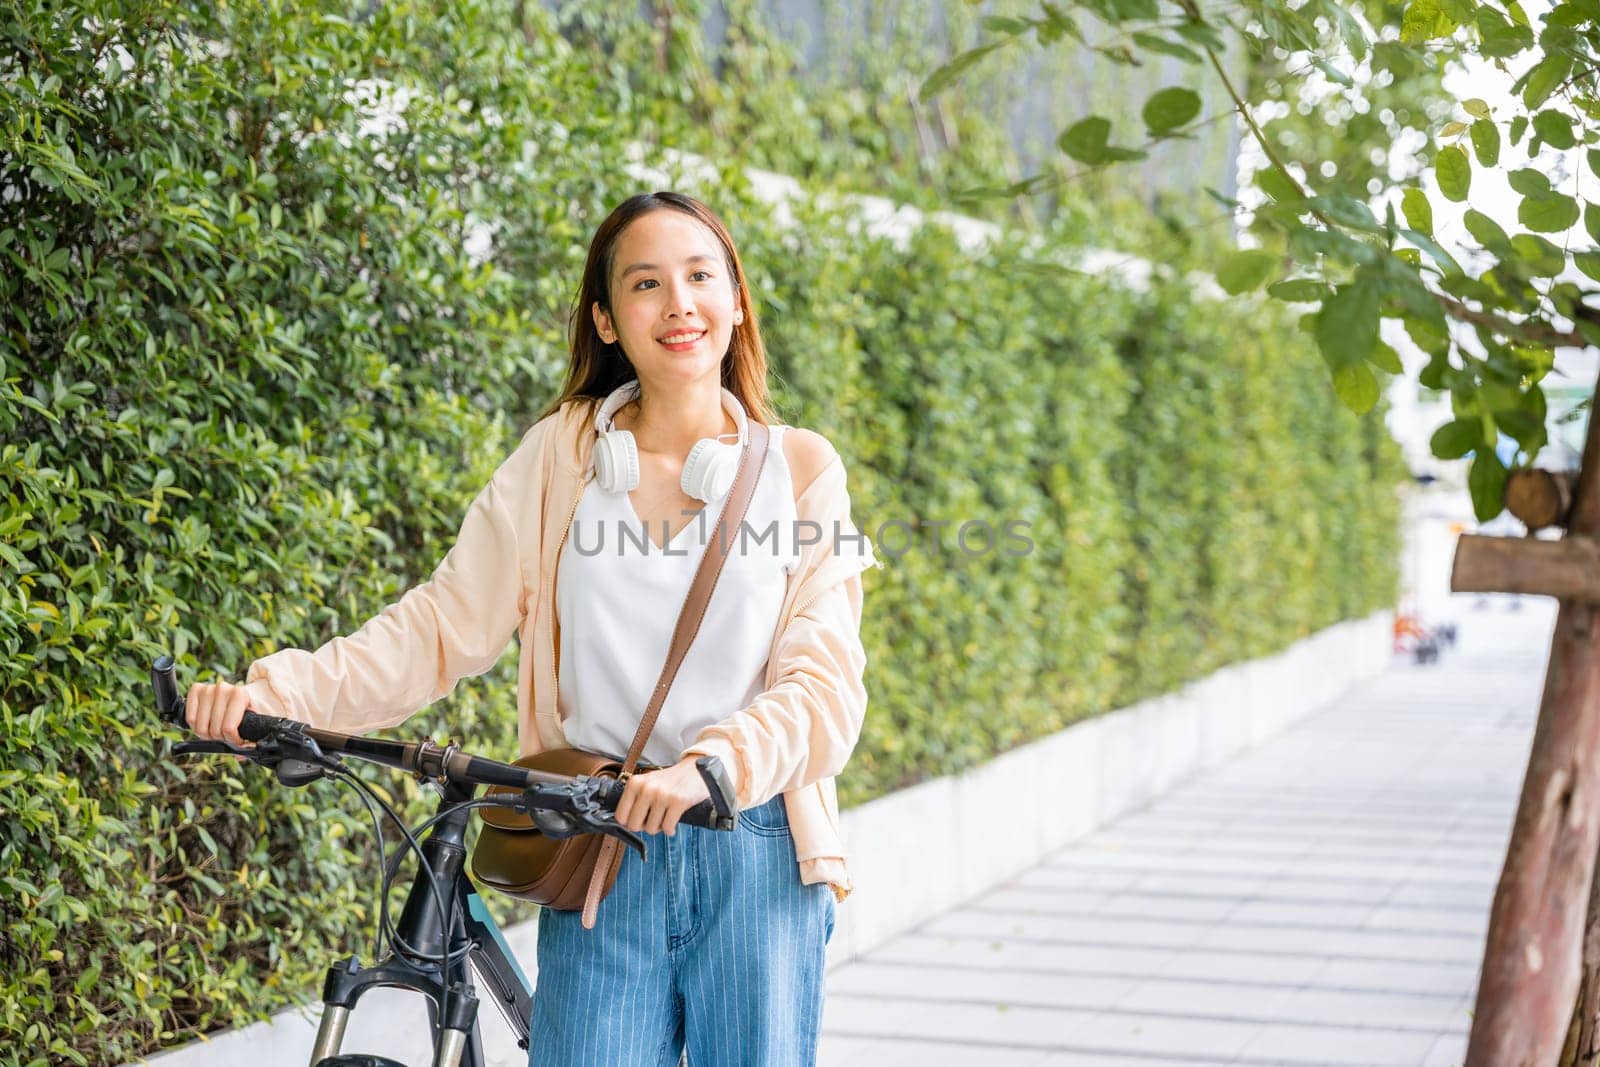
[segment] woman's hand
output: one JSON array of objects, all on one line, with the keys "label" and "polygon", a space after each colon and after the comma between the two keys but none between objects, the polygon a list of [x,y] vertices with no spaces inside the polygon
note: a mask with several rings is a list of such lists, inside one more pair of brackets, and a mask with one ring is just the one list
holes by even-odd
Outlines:
[{"label": "woman's hand", "polygon": [[185,701],[185,719],[197,737],[207,740],[222,740],[236,746],[251,747],[238,736],[238,727],[246,710],[251,710],[250,694],[245,687],[223,682],[211,684],[197,683],[191,686]]},{"label": "woman's hand", "polygon": [[671,837],[683,813],[696,804],[709,798],[709,791],[695,764],[696,757],[687,757],[671,767],[645,773],[637,773],[630,777],[615,813],[617,822],[629,830],[640,833],[665,833]]}]

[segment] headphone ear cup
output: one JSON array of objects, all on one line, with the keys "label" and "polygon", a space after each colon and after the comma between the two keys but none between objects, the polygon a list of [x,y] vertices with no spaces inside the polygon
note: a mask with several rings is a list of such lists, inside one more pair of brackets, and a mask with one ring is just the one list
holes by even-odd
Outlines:
[{"label": "headphone ear cup", "polygon": [[708,503],[719,499],[730,490],[736,473],[741,450],[740,446],[725,444],[714,438],[703,438],[696,443],[686,459],[679,482],[685,494]]},{"label": "headphone ear cup", "polygon": [[637,446],[630,430],[611,430],[601,433],[594,447],[594,463],[597,482],[606,491],[629,491],[639,486],[640,468]]}]

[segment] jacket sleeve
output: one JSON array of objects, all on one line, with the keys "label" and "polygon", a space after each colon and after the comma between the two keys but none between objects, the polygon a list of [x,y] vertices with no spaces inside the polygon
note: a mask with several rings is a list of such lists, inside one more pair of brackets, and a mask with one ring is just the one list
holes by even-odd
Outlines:
[{"label": "jacket sleeve", "polygon": [[309,723],[318,727],[356,733],[395,725],[452,690],[458,678],[485,673],[498,661],[525,610],[525,592],[516,522],[508,501],[517,487],[525,488],[530,465],[521,448],[499,468],[470,504],[452,548],[430,576],[348,636],[334,637],[313,652],[289,647],[250,663],[245,681],[254,710]]},{"label": "jacket sleeve", "polygon": [[[701,731],[683,755],[717,755],[733,777],[739,807],[749,807],[838,773],[844,767],[859,737],[869,696],[863,683],[867,657],[859,634],[864,600],[860,570],[879,565],[865,539],[860,537],[861,555],[842,559],[830,549],[817,552],[810,577],[823,583],[819,589],[804,594],[805,600],[778,637],[773,654],[777,661],[773,685],[732,716]],[[841,467],[831,473],[838,481],[818,519],[831,532],[835,520],[853,536]]]}]

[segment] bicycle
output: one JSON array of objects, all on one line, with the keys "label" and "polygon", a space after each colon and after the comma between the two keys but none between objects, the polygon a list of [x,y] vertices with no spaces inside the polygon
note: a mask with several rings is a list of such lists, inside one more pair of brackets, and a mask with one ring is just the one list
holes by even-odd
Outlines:
[{"label": "bicycle", "polygon": [[[294,721],[246,711],[237,733],[254,746],[242,747],[219,741],[184,741],[174,746],[173,753],[237,755],[272,770],[281,784],[297,788],[328,777],[355,786],[372,816],[382,855],[382,830],[374,801],[400,829],[405,841],[391,860],[383,856],[373,965],[364,967],[354,954],[330,966],[323,988],[324,1010],[311,1054],[310,1067],[405,1067],[388,1057],[340,1053],[351,1011],[365,992],[383,985],[424,994],[436,1067],[485,1067],[477,1020],[476,972],[524,1050],[528,1049],[533,990],[465,871],[465,829],[472,810],[503,807],[527,814],[541,833],[558,838],[592,831],[616,837],[645,857],[644,839],[616,822],[613,814],[624,790],[614,778],[547,774],[467,753],[454,743],[441,746],[432,740],[400,742],[322,730]],[[407,771],[439,788],[439,810],[414,828],[407,827],[388,803],[344,765],[347,756]],[[706,755],[695,761],[710,797],[686,811],[680,822],[726,831],[735,828],[737,817],[732,786],[718,758]],[[163,654],[150,669],[158,711],[166,723],[186,727],[173,659]],[[409,851],[417,856],[419,868],[396,925],[389,923],[387,900],[401,862]],[[475,797],[482,786],[508,787],[511,791]]]}]

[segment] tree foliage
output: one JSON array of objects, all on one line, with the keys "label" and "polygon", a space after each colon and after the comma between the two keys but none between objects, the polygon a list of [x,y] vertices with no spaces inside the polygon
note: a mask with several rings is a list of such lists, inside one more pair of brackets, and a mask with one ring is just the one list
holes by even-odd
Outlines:
[{"label": "tree foliage", "polygon": [[[1516,0],[1500,5],[1474,0],[1414,0],[1402,7],[1312,0],[1296,5],[1249,0],[1237,9],[1206,10],[1194,0],[1086,0],[1041,4],[1035,16],[989,23],[994,37],[929,75],[923,92],[937,91],[980,50],[1081,37],[1080,19],[1091,16],[1129,38],[1123,61],[1152,53],[1179,56],[1198,79],[1219,79],[1267,163],[1254,177],[1260,199],[1249,230],[1260,246],[1236,250],[1218,265],[1218,277],[1235,293],[1263,290],[1273,299],[1312,306],[1298,320],[1318,345],[1338,399],[1357,412],[1369,410],[1379,397],[1381,376],[1401,372],[1399,357],[1379,336],[1380,320],[1396,320],[1427,359],[1418,380],[1450,395],[1454,420],[1434,437],[1434,452],[1444,458],[1471,454],[1469,485],[1476,515],[1483,520],[1500,513],[1507,468],[1493,448],[1502,431],[1518,443],[1514,466],[1528,465],[1546,443],[1544,380],[1559,351],[1600,342],[1600,311],[1590,303],[1600,274],[1600,206],[1583,191],[1600,173],[1600,112],[1596,76],[1600,69],[1600,1],[1558,2],[1535,23]],[[1386,93],[1399,81],[1471,57],[1512,76],[1516,105],[1497,113],[1479,96],[1456,101],[1449,117],[1391,106]],[[1230,40],[1240,40],[1258,57],[1315,67],[1332,87],[1310,109],[1340,119],[1338,133],[1303,139],[1269,135],[1259,116],[1305,104],[1304,85],[1268,76],[1241,88],[1222,60]],[[1474,180],[1488,170],[1502,171],[1519,197],[1515,233],[1469,206],[1464,217],[1474,262],[1463,265],[1442,246],[1434,222],[1436,199],[1471,205]],[[1088,165],[1108,166],[1146,151],[1137,143],[1116,144],[1102,117],[1089,114],[1063,131],[1062,151]],[[1433,181],[1397,153],[1407,131],[1420,128],[1427,141],[1415,158],[1433,161]],[[1145,110],[1164,114],[1189,88],[1176,86],[1153,93]],[[1182,127],[1147,121],[1147,143],[1182,134]]]}]

